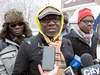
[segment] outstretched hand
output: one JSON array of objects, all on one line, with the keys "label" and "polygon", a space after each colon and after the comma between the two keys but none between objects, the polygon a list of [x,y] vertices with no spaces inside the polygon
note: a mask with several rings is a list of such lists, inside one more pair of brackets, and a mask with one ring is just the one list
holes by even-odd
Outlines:
[{"label": "outstretched hand", "polygon": [[57,73],[58,67],[56,65],[55,63],[54,68],[52,71],[43,71],[40,64],[39,66],[38,64],[38,68],[41,75],[56,75]]}]

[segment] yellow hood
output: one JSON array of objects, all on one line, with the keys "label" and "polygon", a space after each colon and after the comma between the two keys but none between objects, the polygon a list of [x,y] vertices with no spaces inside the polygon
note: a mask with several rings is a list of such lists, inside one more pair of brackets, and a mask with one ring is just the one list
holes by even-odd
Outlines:
[{"label": "yellow hood", "polygon": [[63,13],[58,9],[52,6],[46,6],[40,10],[37,14],[35,18],[36,25],[39,31],[43,36],[48,37],[42,32],[41,27],[40,20],[39,22],[38,16],[40,13],[41,12],[45,9],[45,8],[50,7],[57,9],[61,14],[61,24],[59,33],[50,40],[53,41],[58,38],[62,31],[63,25]]}]

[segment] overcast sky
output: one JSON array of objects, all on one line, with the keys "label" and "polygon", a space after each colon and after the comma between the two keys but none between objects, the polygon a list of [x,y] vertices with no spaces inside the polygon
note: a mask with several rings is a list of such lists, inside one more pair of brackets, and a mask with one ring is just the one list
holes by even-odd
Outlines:
[{"label": "overcast sky", "polygon": [[60,9],[61,9],[61,0],[43,0],[47,5],[49,2],[49,5],[52,5]]}]

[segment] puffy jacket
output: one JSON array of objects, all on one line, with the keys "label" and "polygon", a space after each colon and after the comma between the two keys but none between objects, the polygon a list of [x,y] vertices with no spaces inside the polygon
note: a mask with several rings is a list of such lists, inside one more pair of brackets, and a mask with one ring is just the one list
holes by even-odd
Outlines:
[{"label": "puffy jacket", "polygon": [[3,39],[1,40],[0,41],[0,75],[11,75],[13,71],[15,61],[18,51],[19,45],[18,45],[15,43],[7,39]]}]

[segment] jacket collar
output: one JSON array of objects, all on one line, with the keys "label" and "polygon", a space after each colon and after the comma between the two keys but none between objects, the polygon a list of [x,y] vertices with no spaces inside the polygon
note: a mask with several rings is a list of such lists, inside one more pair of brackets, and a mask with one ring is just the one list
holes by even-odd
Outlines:
[{"label": "jacket collar", "polygon": [[[72,28],[71,31],[71,35],[70,33],[71,37],[75,38],[73,39],[79,38],[79,40],[87,44],[88,44],[82,37],[81,39],[81,35],[80,37]],[[93,32],[93,36],[92,38],[93,42],[95,38],[96,40],[94,41],[98,40],[99,34],[98,34],[95,32]]]},{"label": "jacket collar", "polygon": [[20,46],[18,45],[12,41],[5,38],[4,39],[6,43],[9,43],[9,45],[0,52],[0,55],[4,54],[9,52],[16,51],[18,52],[18,48],[16,48]]},{"label": "jacket collar", "polygon": [[[39,38],[38,47],[40,47],[43,48],[43,46],[47,45],[48,46],[48,44],[46,42],[43,35],[41,33],[38,33],[37,38]],[[64,41],[62,40],[62,47],[65,47],[65,44],[63,43]],[[43,40],[41,41],[41,39]],[[62,39],[63,39],[63,38]]]},{"label": "jacket collar", "polygon": [[18,52],[18,48],[16,46],[10,45],[8,46],[1,51],[0,54],[1,55],[6,53],[15,51]]},{"label": "jacket collar", "polygon": [[[71,30],[71,36],[74,37],[79,38],[79,36],[72,28]],[[94,36],[96,37],[94,38],[98,38],[99,37],[99,33],[98,35],[94,30],[93,35]]]},{"label": "jacket collar", "polygon": [[12,44],[19,47],[19,45],[14,42],[10,40],[5,38],[5,42],[10,43],[8,44]]},{"label": "jacket collar", "polygon": [[79,36],[72,28],[71,30],[71,36],[74,37],[78,38]]}]

